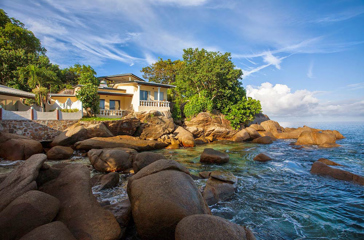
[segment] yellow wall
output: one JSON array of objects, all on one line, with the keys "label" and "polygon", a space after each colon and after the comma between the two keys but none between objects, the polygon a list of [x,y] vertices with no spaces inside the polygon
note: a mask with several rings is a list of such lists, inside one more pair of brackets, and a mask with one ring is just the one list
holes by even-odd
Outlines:
[{"label": "yellow wall", "polygon": [[[132,107],[131,106],[132,97],[127,96],[123,96],[107,95],[100,95],[100,100],[105,100],[105,109],[109,110],[110,108],[109,109],[110,104],[110,100],[120,101],[120,110],[128,110]],[[116,110],[118,110],[117,108]]]},{"label": "yellow wall", "polygon": [[124,89],[107,89],[99,88],[98,91],[107,92],[115,92],[122,93],[126,93],[126,90]]},{"label": "yellow wall", "polygon": [[72,102],[76,102],[78,100],[75,96],[73,97],[70,96],[70,97],[53,96],[51,97],[52,101],[56,101],[57,99],[60,103],[64,103],[66,102],[69,97],[70,99]]}]

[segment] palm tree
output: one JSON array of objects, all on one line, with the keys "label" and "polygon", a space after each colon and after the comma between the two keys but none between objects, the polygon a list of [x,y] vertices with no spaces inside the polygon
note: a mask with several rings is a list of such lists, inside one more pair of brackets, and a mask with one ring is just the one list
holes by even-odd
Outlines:
[{"label": "palm tree", "polygon": [[27,65],[29,66],[19,68],[19,72],[20,80],[24,82],[26,78],[29,85],[33,90],[32,91],[36,96],[36,100],[37,104],[41,106],[43,110],[44,109],[44,105],[48,91],[48,89],[43,85],[53,83],[58,83],[59,81],[55,72],[43,66],[41,67],[37,65],[33,64]]}]

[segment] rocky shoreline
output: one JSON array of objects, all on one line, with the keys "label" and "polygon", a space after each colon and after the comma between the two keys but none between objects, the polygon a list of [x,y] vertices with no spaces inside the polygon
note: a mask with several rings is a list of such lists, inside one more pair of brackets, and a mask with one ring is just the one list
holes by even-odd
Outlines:
[{"label": "rocky shoreline", "polygon": [[[152,112],[141,114],[131,115],[121,120],[85,125],[79,123],[69,128],[50,143],[43,143],[18,135],[0,132],[0,157],[9,160],[26,160],[10,173],[0,176],[0,239],[171,239],[255,239],[254,234],[247,228],[212,215],[208,206],[227,199],[235,193],[237,180],[231,172],[222,171],[200,172],[199,177],[207,179],[206,185],[200,192],[193,180],[197,176],[192,176],[187,168],[175,161],[166,159],[162,154],[147,151],[165,148],[191,147],[219,140],[239,142],[249,141],[258,144],[269,144],[279,139],[296,139],[295,148],[315,145],[326,148],[339,146],[335,141],[344,138],[338,131],[314,129],[306,126],[295,129],[282,127],[276,122],[262,116],[248,127],[237,131],[231,128],[229,122],[219,114],[202,113],[180,126],[176,125],[169,113]],[[102,190],[114,187],[119,183],[119,173],[127,174],[127,200],[113,204],[99,203],[92,192],[93,185]],[[335,162],[320,159],[312,165],[311,173],[327,176],[364,185],[364,178],[346,171],[335,168]],[[89,158],[92,168],[101,173],[91,177],[90,169],[81,164],[60,163],[50,166],[44,161],[68,159],[73,156],[74,150],[80,151]],[[229,160],[229,155],[207,147],[200,157],[201,164],[226,164]],[[253,159],[262,162],[271,161],[270,157],[261,153]]]}]

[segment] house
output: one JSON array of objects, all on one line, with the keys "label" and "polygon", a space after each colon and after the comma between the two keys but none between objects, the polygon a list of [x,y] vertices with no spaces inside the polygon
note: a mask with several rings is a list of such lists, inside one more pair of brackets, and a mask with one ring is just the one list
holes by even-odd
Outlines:
[{"label": "house", "polygon": [[28,92],[16,89],[2,85],[0,85],[0,103],[1,107],[5,110],[14,111],[24,111],[29,109],[29,107],[24,105],[23,103],[22,103],[24,99],[28,98],[35,99],[35,94]]},{"label": "house", "polygon": [[[100,98],[100,115],[105,116],[122,116],[122,111],[131,110],[138,112],[147,111],[151,110],[168,111],[170,110],[170,104],[167,100],[167,89],[172,88],[176,86],[165,84],[147,82],[139,77],[131,73],[122,74],[98,77],[100,84],[98,91]],[[78,88],[77,86],[74,90],[65,90],[57,94],[50,94],[52,101],[56,101],[60,104],[65,104],[67,100],[69,103],[77,101],[75,94]]]}]

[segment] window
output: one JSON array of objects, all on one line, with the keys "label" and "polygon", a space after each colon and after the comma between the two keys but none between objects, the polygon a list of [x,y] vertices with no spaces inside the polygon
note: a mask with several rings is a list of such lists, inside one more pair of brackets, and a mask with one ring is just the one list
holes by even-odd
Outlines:
[{"label": "window", "polygon": [[148,97],[150,94],[150,92],[148,91],[140,90],[140,100],[149,100]]},{"label": "window", "polygon": [[[154,93],[154,100],[157,101],[158,99],[158,93],[156,90]],[[164,93],[162,92],[160,92],[160,96],[159,100],[162,101],[164,100]]]},{"label": "window", "polygon": [[110,100],[110,104],[109,106],[110,110],[120,110],[120,101],[118,100]]},{"label": "window", "polygon": [[100,109],[105,109],[105,100],[104,99],[100,99],[99,106]]}]

